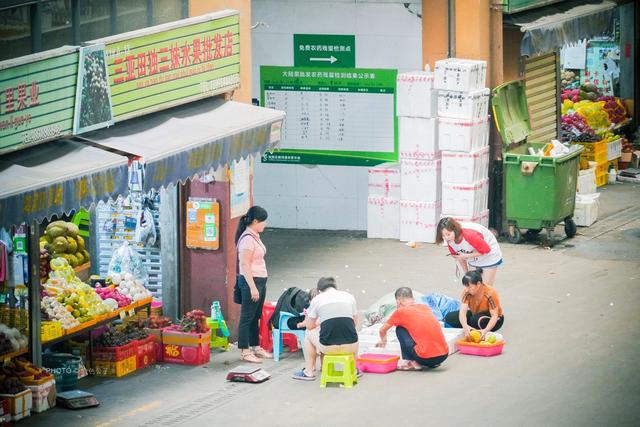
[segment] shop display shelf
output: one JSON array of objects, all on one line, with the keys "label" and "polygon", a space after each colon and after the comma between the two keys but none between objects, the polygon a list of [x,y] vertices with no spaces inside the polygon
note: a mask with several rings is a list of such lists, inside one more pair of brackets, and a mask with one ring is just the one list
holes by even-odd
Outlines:
[{"label": "shop display shelf", "polygon": [[29,352],[27,348],[13,352],[7,353],[0,355],[0,360],[4,361],[9,360],[14,358],[25,354]]},{"label": "shop display shelf", "polygon": [[[120,311],[115,311],[117,312],[112,313],[113,316],[100,321],[95,320],[91,321],[89,326],[87,323],[82,324],[78,327],[70,330],[66,330],[66,334],[63,336],[47,342],[42,343],[43,346],[50,346],[59,342],[68,340],[76,336],[93,329],[103,326],[112,322],[119,319],[119,315]],[[146,310],[150,310],[150,303],[137,307],[132,307],[132,309],[136,311]],[[25,349],[25,353],[27,352]]]}]

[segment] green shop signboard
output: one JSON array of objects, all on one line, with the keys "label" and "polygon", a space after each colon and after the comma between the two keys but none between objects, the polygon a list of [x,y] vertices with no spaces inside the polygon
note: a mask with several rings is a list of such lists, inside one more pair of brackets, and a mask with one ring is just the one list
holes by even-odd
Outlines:
[{"label": "green shop signboard", "polygon": [[308,34],[294,34],[293,38],[294,42],[294,65],[297,67],[317,67],[340,68],[355,68],[355,35],[330,35]]},{"label": "green shop signboard", "polygon": [[78,47],[64,47],[58,49],[5,61],[0,63],[0,154],[55,139],[72,134],[78,65]]},{"label": "green shop signboard", "polygon": [[240,85],[240,50],[239,15],[237,11],[224,11],[178,21],[95,41],[87,44],[104,44],[113,112],[113,117],[116,122],[233,90]]},{"label": "green shop signboard", "polygon": [[396,161],[398,157],[397,136],[397,122],[395,112],[395,91],[397,70],[354,68],[329,69],[325,68],[262,66],[260,71],[261,85],[261,106],[285,111],[287,115],[283,127],[280,148],[263,156],[262,161],[270,163],[327,164],[338,165],[369,166],[388,161]]}]

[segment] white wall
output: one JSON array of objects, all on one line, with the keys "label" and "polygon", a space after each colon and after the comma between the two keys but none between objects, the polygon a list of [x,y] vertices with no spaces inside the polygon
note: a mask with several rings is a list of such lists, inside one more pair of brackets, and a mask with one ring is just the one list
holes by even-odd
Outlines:
[{"label": "white wall", "polygon": [[[293,34],[356,34],[356,67],[390,68],[402,71],[421,69],[421,19],[407,10],[402,3],[409,3],[412,11],[421,13],[421,1],[367,0],[252,0],[252,23],[264,22],[252,31],[253,97],[260,99],[260,80],[259,69],[260,65],[293,66]],[[273,227],[309,229],[329,229],[366,230],[367,190],[367,167],[320,166],[302,165],[264,164],[258,160],[255,164],[254,177],[254,201],[269,210],[269,224]]]}]

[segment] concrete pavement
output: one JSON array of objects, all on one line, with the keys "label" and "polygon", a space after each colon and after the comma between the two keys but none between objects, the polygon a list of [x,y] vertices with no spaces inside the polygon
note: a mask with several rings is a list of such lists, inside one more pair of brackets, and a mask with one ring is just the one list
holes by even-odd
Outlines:
[{"label": "concrete pavement", "polygon": [[[426,372],[396,372],[386,375],[366,374],[354,389],[320,389],[319,383],[290,380],[291,373],[302,366],[302,355],[287,353],[279,363],[268,361],[263,365],[273,378],[260,385],[227,383],[224,378],[229,368],[239,364],[237,351],[213,354],[211,363],[203,367],[159,365],[125,378],[104,381],[82,380],[82,387],[96,394],[102,405],[96,409],[73,411],[58,408],[24,420],[19,425],[110,426],[192,426],[205,425],[300,426],[465,425],[634,426],[640,424],[640,367],[637,355],[640,350],[640,214],[640,185],[626,184],[606,187],[601,197],[601,220],[588,229],[580,229],[576,238],[559,242],[552,250],[532,244],[516,245],[501,243],[506,261],[495,280],[505,311],[505,325],[501,331],[507,340],[504,354],[490,359],[454,354],[438,369]],[[367,240],[362,233],[282,230],[268,230],[263,237],[268,247],[269,299],[275,300],[285,286],[312,287],[322,275],[333,275],[342,289],[350,289],[362,310],[386,293],[404,284],[424,293],[439,292],[457,297],[462,289],[452,259],[445,257],[446,249],[425,244],[413,249],[393,240]]]}]

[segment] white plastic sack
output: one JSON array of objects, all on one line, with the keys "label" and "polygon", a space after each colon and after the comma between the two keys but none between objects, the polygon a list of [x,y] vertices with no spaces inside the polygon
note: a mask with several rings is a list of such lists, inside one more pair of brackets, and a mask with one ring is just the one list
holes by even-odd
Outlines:
[{"label": "white plastic sack", "polygon": [[133,247],[132,248],[126,240],[114,253],[108,267],[108,275],[118,274],[123,275],[129,273],[133,275],[135,279],[139,279],[144,281],[145,285],[148,283],[148,273],[141,257]]},{"label": "white plastic sack", "polygon": [[146,208],[141,210],[138,216],[137,221],[134,238],[136,242],[144,244],[146,246],[153,246],[156,241],[156,232],[154,223],[153,219],[153,215],[150,209]]}]

